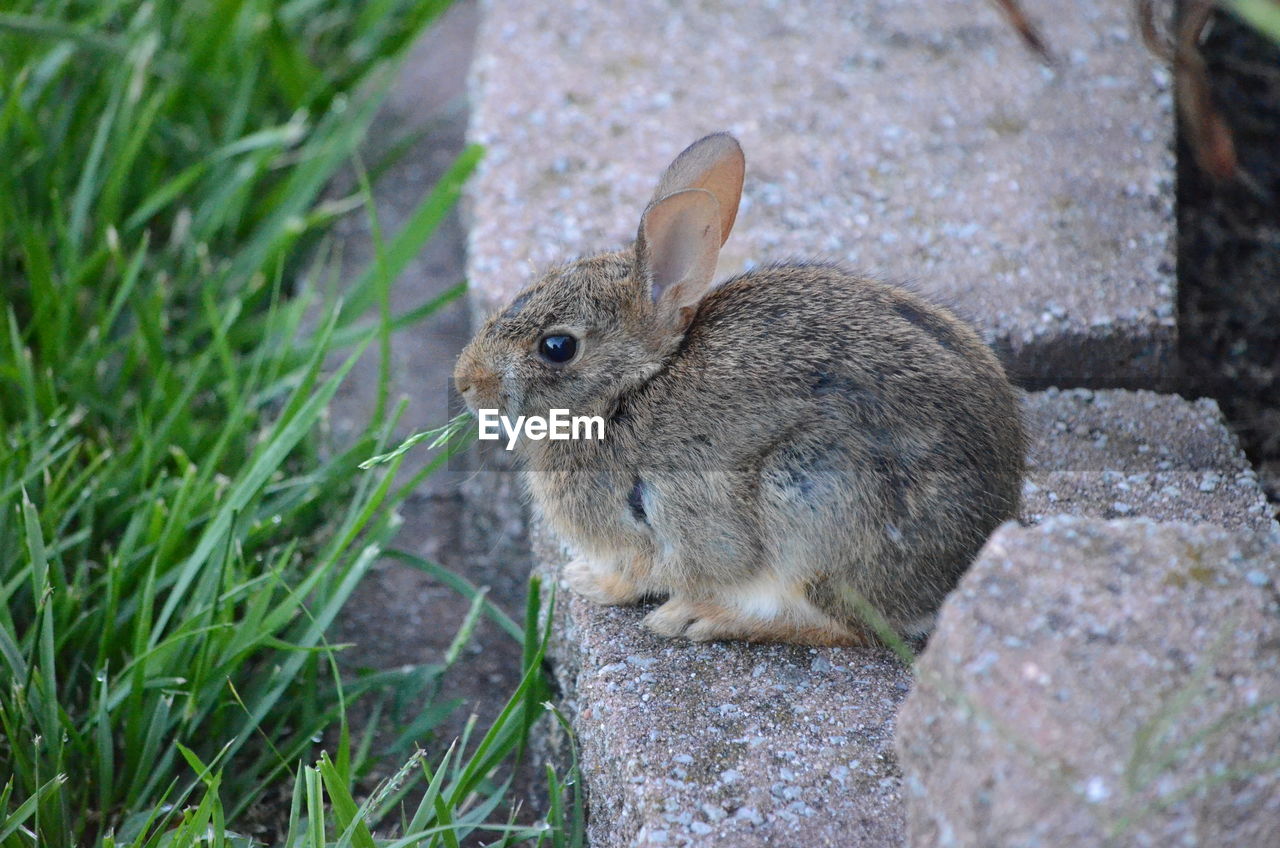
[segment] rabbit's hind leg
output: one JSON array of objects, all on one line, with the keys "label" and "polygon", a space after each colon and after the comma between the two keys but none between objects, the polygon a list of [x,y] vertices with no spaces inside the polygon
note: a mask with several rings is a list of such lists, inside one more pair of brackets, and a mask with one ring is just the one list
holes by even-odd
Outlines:
[{"label": "rabbit's hind leg", "polygon": [[811,645],[838,645],[859,646],[872,644],[872,639],[865,633],[836,620],[815,607],[808,601],[801,586],[790,586],[770,576],[761,576],[746,585],[727,589],[723,588],[715,596],[693,600],[675,596],[646,616],[645,623],[653,631],[666,637],[683,636],[693,641],[740,640],[759,642],[780,642]]},{"label": "rabbit's hind leg", "polygon": [[818,646],[869,646],[874,642],[867,634],[850,628],[825,616],[815,618],[783,616],[765,619],[751,617],[734,608],[700,604],[701,616],[686,628],[684,636],[693,641],[729,640],[733,639],[756,642],[776,642]]}]

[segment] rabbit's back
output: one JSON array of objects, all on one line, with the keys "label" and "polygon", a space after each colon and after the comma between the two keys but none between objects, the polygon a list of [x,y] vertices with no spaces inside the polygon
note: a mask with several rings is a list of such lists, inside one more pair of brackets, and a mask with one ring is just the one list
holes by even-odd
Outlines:
[{"label": "rabbit's back", "polygon": [[[829,265],[799,265],[770,268],[729,281],[706,298],[672,363],[635,398],[635,424],[652,434],[647,460],[655,474],[719,474],[732,481],[752,516],[760,560],[802,578],[814,603],[846,620],[859,617],[845,602],[860,595],[900,627],[929,612],[950,588],[993,528],[1017,513],[1025,444],[1017,405],[997,359],[972,330],[949,313],[902,290],[855,277]],[[674,514],[699,507],[693,501],[670,510]]]}]

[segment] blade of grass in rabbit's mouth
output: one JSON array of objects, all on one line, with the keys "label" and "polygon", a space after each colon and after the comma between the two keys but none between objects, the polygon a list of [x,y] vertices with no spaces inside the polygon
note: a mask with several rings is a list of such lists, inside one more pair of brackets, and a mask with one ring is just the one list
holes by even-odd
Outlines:
[{"label": "blade of grass in rabbit's mouth", "polygon": [[468,422],[473,419],[470,413],[461,413],[453,418],[443,426],[411,435],[392,451],[374,456],[360,463],[358,467],[366,471],[376,465],[387,463],[399,457],[421,442],[431,439],[428,450],[443,447],[451,451],[459,447],[460,436],[468,430]]}]

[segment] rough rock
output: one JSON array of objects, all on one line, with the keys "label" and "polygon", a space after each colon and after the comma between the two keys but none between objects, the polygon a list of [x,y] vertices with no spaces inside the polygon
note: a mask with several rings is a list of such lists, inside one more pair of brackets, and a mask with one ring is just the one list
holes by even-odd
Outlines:
[{"label": "rough rock", "polygon": [[743,207],[721,260],[725,274],[796,256],[840,261],[868,275],[912,284],[970,317],[1007,356],[1028,384],[1164,387],[1176,374],[1173,261],[1173,163],[1169,73],[1139,42],[1122,1],[1084,0],[1061,6],[1045,28],[1061,61],[1050,70],[1024,49],[991,5],[961,0],[812,0],[754,3],[567,0],[552,4],[489,0],[473,73],[474,108],[470,136],[488,149],[479,173],[470,186],[470,285],[479,312],[511,296],[540,266],[629,243],[660,171],[681,148],[705,133],[728,128],[741,138],[749,161]]},{"label": "rough rock", "polygon": [[1033,523],[1056,513],[1102,518],[1148,517],[1161,520],[1211,523],[1222,526],[1267,529],[1272,523],[1266,498],[1255,473],[1224,422],[1215,402],[1207,398],[1191,402],[1182,398],[1145,391],[1047,390],[1026,395],[1023,403],[1030,443],[1022,520]]},{"label": "rough rock", "polygon": [[918,665],[919,681],[901,711],[897,744],[904,773],[909,845],[1137,846],[1196,845],[1275,846],[1280,829],[1280,534],[1142,521],[1100,521],[1058,517],[1031,529],[1009,525],[997,532],[959,588],[944,605],[936,632]]}]

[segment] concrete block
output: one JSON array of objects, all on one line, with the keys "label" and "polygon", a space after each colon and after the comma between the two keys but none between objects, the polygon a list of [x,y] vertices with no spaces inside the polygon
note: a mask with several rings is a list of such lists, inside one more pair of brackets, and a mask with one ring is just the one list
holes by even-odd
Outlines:
[{"label": "concrete block", "polygon": [[897,743],[904,775],[909,846],[1042,845],[1046,846],[1191,845],[1274,846],[1280,830],[1280,648],[1280,534],[1142,521],[1095,521],[1057,517],[1035,528],[1005,527],[998,531],[942,610],[938,627],[917,666],[918,683],[901,711]]},{"label": "concrete block", "polygon": [[1022,518],[1031,523],[1057,513],[1110,519],[1143,516],[1163,521],[1205,522],[1227,527],[1269,528],[1273,523],[1260,481],[1221,416],[1216,403],[1208,398],[1190,402],[1180,397],[1144,391],[1050,390],[1026,395],[1024,407],[1031,442]]},{"label": "concrete block", "polygon": [[1173,164],[1169,74],[1138,42],[1123,2],[1084,0],[1064,6],[1029,3],[1029,11],[1049,15],[1045,27],[1062,61],[1051,71],[1030,56],[990,5],[961,0],[800,0],[796,2],[669,3],[650,0],[540,4],[490,0],[478,42],[471,137],[489,148],[480,172],[470,186],[470,283],[480,312],[508,298],[543,265],[629,243],[662,167],[687,144],[706,133],[728,128],[743,141],[748,163],[743,209],[721,259],[723,273],[795,257],[834,259],[868,275],[913,285],[975,321],[1029,385],[1167,387],[1175,375]]}]

